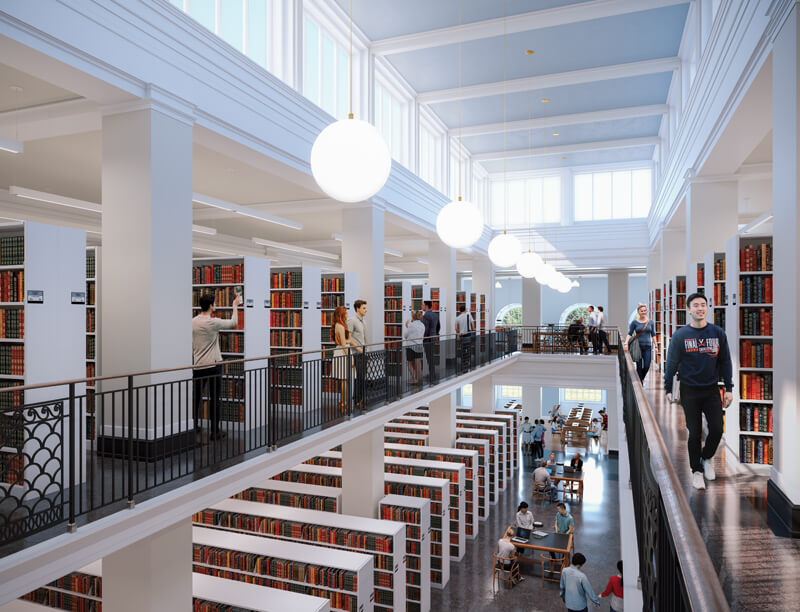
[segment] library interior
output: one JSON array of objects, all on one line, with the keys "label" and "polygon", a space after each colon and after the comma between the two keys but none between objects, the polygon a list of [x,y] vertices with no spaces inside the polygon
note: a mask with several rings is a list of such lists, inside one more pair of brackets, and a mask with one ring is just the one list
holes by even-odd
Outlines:
[{"label": "library interior", "polygon": [[0,611],[409,612],[516,610],[793,611],[800,610],[800,320],[800,2],[794,0],[169,0],[6,0],[0,4]]}]

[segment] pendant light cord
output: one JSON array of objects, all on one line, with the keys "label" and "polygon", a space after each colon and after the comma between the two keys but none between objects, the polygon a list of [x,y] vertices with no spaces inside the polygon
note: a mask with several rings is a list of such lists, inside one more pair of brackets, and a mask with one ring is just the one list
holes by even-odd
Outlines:
[{"label": "pendant light cord", "polygon": [[503,148],[504,152],[503,161],[503,177],[504,211],[504,234],[507,234],[508,224],[508,189],[506,172],[507,158],[507,77],[506,73],[507,67],[507,7],[507,1],[504,0],[503,31],[503,83],[504,87],[503,96],[503,112],[504,116],[503,123],[504,127],[503,132],[503,139],[504,143]]},{"label": "pendant light cord", "polygon": [[462,201],[462,172],[463,158],[462,153],[463,149],[462,140],[462,101],[461,97],[462,77],[462,45],[461,40],[462,18],[462,2],[459,0],[459,16],[458,39],[458,123],[459,127],[458,138],[458,155],[459,159],[458,170],[458,201]]},{"label": "pendant light cord", "polygon": [[349,112],[348,119],[354,119],[353,108],[353,1],[350,0],[350,62],[349,95]]}]

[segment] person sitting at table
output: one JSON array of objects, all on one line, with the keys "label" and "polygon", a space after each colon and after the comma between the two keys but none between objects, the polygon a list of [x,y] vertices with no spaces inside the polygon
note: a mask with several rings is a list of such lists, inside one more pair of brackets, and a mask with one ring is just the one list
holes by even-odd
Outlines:
[{"label": "person sitting at table", "polygon": [[552,474],[552,469],[555,469],[556,464],[557,466],[556,456],[555,452],[551,452],[548,461],[544,463],[549,464],[550,468],[548,471]]},{"label": "person sitting at table", "polygon": [[514,525],[521,528],[531,530],[533,529],[534,518],[532,513],[528,509],[529,505],[524,500],[519,504]]},{"label": "person sitting at table", "polygon": [[552,484],[550,478],[550,472],[548,469],[548,463],[545,459],[540,466],[533,471],[533,478],[534,488],[541,488],[543,485],[544,492],[550,494],[551,503],[556,502],[557,490]]},{"label": "person sitting at table", "polygon": [[[512,570],[518,565],[517,554],[517,550],[510,538],[514,537],[514,529],[510,526],[505,532],[504,536],[498,541],[497,548],[497,555],[504,559],[502,567],[500,565],[501,561],[497,560],[497,567],[507,571]],[[523,581],[525,577],[520,577],[517,583]]]},{"label": "person sitting at table", "polygon": [[[554,522],[554,529],[556,533],[567,535],[574,534],[574,519],[568,511],[564,502],[559,502],[557,505],[557,511]],[[561,559],[562,557],[561,553],[556,553],[550,552],[550,557],[553,559]]]},{"label": "person sitting at table", "polygon": [[571,460],[570,464],[573,470],[578,472],[582,471],[583,462],[580,453],[577,451]]}]

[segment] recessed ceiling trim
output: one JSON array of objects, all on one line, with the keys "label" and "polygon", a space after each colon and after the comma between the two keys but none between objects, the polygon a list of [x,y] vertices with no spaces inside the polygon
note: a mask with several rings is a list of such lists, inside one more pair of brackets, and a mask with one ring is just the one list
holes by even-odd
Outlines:
[{"label": "recessed ceiling trim", "polygon": [[240,205],[206,195],[197,193],[192,193],[192,200],[194,202],[233,213],[297,230],[302,230],[303,226],[301,223],[266,213],[251,209],[245,206]]},{"label": "recessed ceiling trim", "polygon": [[0,151],[3,151],[15,154],[19,154],[24,152],[24,143],[18,140],[13,139],[0,136]]},{"label": "recessed ceiling trim", "polygon": [[506,151],[493,152],[473,155],[472,160],[477,162],[534,157],[592,151],[628,148],[659,144],[661,139],[657,136],[645,137],[602,141],[543,147],[537,147]]},{"label": "recessed ceiling trim", "polygon": [[44,202],[98,213],[102,213],[102,207],[98,204],[55,194],[48,193],[12,185],[9,188],[9,193],[16,197]]},{"label": "recessed ceiling trim", "polygon": [[253,237],[252,242],[258,245],[286,251],[301,253],[308,255],[325,259],[338,260],[340,256],[329,253],[291,244],[284,243]]},{"label": "recessed ceiling trim", "polygon": [[419,93],[416,100],[421,104],[433,104],[468,99],[517,93],[600,81],[676,71],[680,68],[681,62],[679,57],[668,57],[564,72],[483,84]]}]

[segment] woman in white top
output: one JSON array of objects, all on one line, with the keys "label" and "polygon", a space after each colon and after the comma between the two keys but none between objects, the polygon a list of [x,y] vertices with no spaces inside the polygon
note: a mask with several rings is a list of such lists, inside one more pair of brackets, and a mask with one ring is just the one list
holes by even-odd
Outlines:
[{"label": "woman in white top", "polygon": [[412,385],[421,383],[422,365],[423,341],[425,330],[424,325],[422,321],[423,315],[422,311],[413,311],[411,321],[406,321],[403,336],[406,348],[406,359]]},{"label": "woman in white top", "polygon": [[533,527],[534,519],[533,514],[529,511],[527,502],[524,501],[519,504],[518,511],[516,515],[515,525],[518,527],[531,530]]}]

